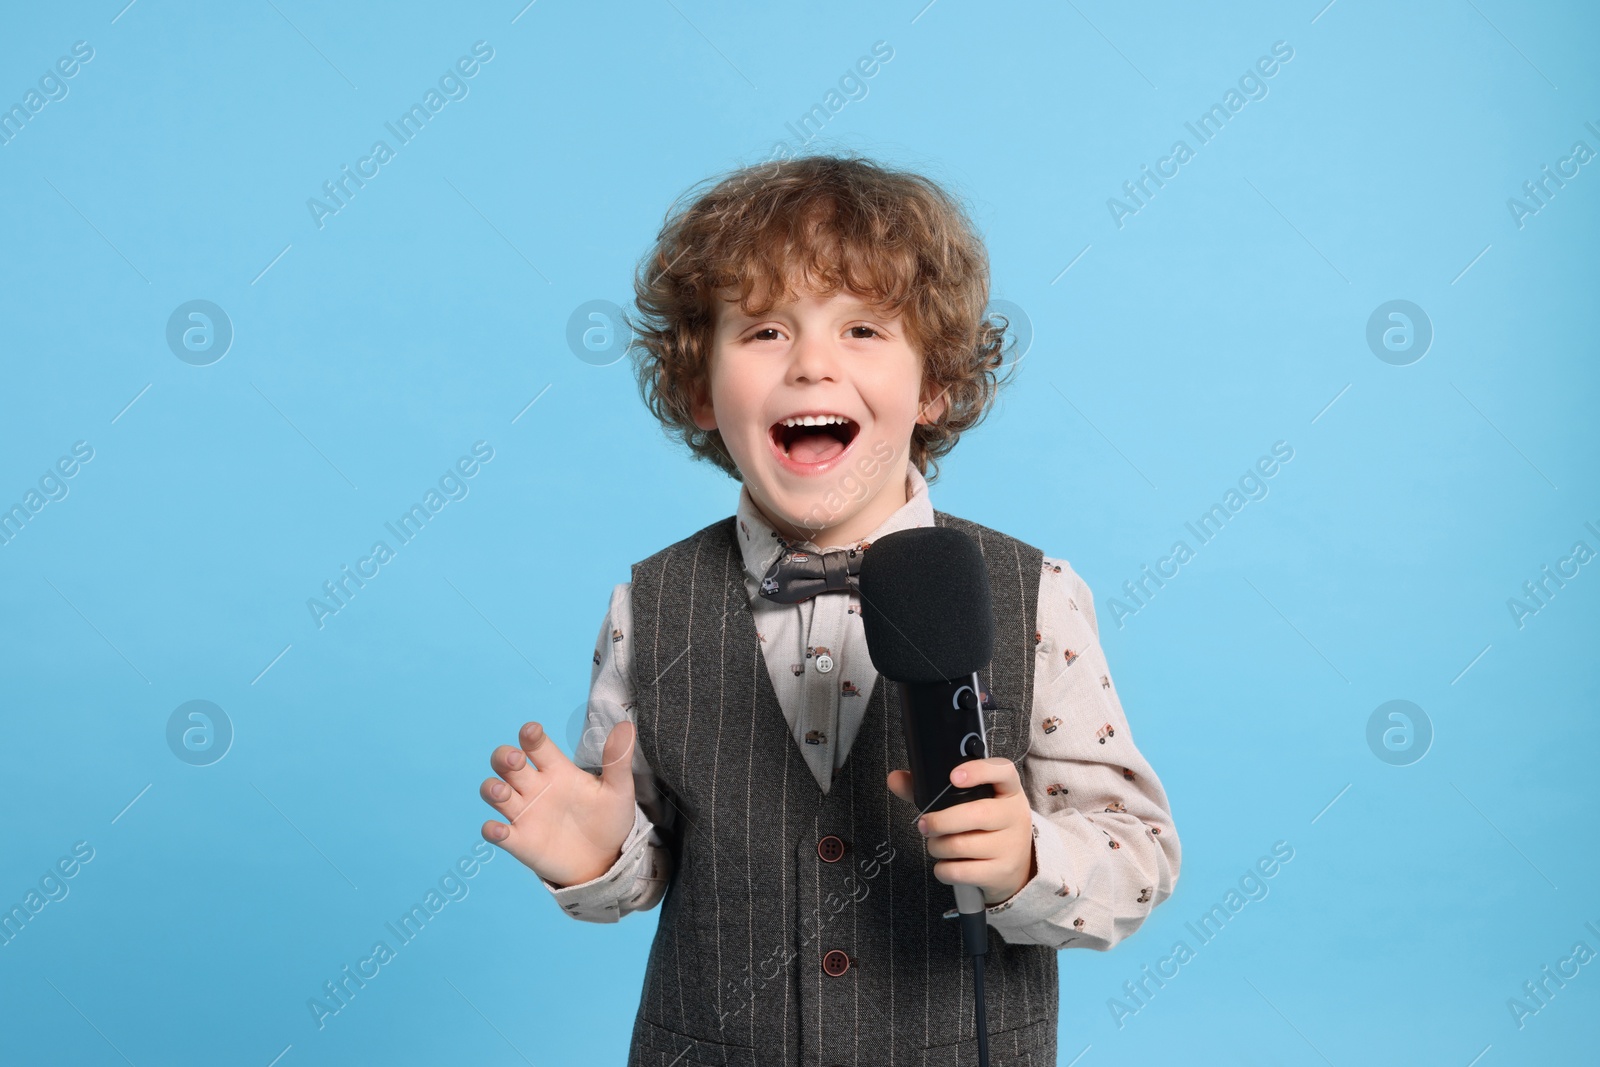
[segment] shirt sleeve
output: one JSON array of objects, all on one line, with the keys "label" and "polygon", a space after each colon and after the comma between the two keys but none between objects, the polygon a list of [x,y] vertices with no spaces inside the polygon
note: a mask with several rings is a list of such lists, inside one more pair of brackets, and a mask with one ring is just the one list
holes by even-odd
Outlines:
[{"label": "shirt sleeve", "polygon": [[[663,798],[651,769],[636,745],[631,756],[637,803],[634,824],[622,847],[621,855],[608,871],[589,881],[562,887],[540,878],[565,913],[582,921],[613,923],[631,912],[649,910],[660,901],[671,878],[672,864],[669,841],[674,825],[673,811]],[[588,772],[599,774],[605,738],[619,721],[632,718],[635,695],[632,676],[631,635],[631,583],[616,585],[596,643],[584,732],[573,755],[573,761]]]},{"label": "shirt sleeve", "polygon": [[1030,804],[1037,873],[1014,896],[988,908],[988,923],[1009,943],[1107,950],[1138,929],[1153,908],[1171,896],[1179,873],[1181,852],[1165,791],[1146,759],[1136,747],[1100,644],[1090,589],[1065,561],[1045,557],[1041,580],[1030,745],[1020,773]]}]

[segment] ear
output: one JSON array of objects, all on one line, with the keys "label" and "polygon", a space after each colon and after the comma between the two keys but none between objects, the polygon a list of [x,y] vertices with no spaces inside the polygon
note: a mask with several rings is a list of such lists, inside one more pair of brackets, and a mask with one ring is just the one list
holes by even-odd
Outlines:
[{"label": "ear", "polygon": [[709,431],[716,430],[717,426],[714,409],[709,398],[709,389],[706,383],[702,382],[696,387],[690,400],[689,409],[692,420],[701,431]]},{"label": "ear", "polygon": [[922,425],[930,425],[942,418],[948,408],[948,387],[939,387],[930,381],[925,381],[921,392],[919,413],[915,423]]}]

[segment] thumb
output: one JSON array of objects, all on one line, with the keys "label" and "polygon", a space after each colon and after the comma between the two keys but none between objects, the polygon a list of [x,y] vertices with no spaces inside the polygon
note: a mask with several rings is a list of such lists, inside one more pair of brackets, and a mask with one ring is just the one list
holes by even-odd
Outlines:
[{"label": "thumb", "polygon": [[636,724],[626,720],[616,724],[607,736],[602,751],[601,778],[606,787],[632,797],[634,792],[633,767],[632,755],[636,739]]}]

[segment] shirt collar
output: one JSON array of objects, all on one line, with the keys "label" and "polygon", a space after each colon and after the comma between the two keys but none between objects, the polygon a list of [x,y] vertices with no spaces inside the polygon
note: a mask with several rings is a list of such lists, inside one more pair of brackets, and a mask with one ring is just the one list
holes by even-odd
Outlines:
[{"label": "shirt collar", "polygon": [[[782,551],[777,533],[757,509],[747,487],[742,487],[736,513],[738,541],[746,573],[753,582],[759,582]],[[908,460],[905,468],[907,502],[889,516],[863,540],[873,541],[892,532],[915,527],[929,527],[934,525],[933,507],[929,498],[927,482],[915,465]],[[792,543],[791,547],[822,551],[835,548],[847,548],[851,545],[819,545],[811,541]]]}]

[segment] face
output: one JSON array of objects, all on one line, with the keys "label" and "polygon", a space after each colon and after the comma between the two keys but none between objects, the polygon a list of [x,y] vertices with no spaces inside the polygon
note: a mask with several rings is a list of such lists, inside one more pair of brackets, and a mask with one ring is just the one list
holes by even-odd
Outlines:
[{"label": "face", "polygon": [[865,537],[905,502],[905,466],[914,425],[937,421],[945,406],[944,397],[924,384],[921,357],[901,317],[882,314],[846,289],[824,298],[805,290],[759,316],[746,315],[734,300],[720,299],[714,329],[708,394],[691,409],[698,428],[719,431],[755,504],[777,531],[792,540],[810,540],[821,546],[847,544]]}]

